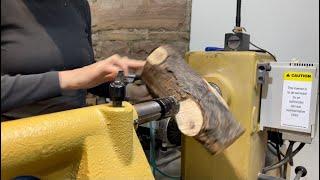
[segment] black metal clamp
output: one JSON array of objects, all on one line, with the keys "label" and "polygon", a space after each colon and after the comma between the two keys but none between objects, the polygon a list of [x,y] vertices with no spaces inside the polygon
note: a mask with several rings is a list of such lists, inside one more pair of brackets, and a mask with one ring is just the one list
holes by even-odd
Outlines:
[{"label": "black metal clamp", "polygon": [[112,102],[114,108],[115,107],[122,107],[122,101],[126,100],[125,99],[126,93],[126,85],[124,73],[123,71],[119,71],[116,78],[115,77],[115,81],[110,84],[109,88],[110,98]]}]

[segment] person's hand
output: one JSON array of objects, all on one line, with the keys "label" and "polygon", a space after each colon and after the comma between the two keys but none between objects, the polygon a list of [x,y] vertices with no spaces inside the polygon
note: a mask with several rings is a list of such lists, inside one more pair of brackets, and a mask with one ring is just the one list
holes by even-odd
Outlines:
[{"label": "person's hand", "polygon": [[145,64],[145,61],[135,60],[129,59],[126,57],[121,57],[118,55],[114,55],[106,59],[84,67],[72,70],[64,71],[59,71],[60,87],[63,89],[75,90],[78,89],[86,89],[94,87],[105,82],[113,81],[120,70],[124,71],[124,74],[127,75],[131,71],[138,71],[142,69]]}]

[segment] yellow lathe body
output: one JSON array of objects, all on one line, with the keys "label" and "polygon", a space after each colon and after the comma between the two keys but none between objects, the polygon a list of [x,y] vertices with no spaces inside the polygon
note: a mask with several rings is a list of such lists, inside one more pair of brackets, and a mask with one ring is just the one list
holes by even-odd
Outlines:
[{"label": "yellow lathe body", "polygon": [[249,52],[221,52],[191,52],[186,55],[186,60],[189,65],[209,82],[213,83],[219,87],[223,97],[227,102],[232,113],[235,117],[242,125],[246,130],[244,134],[233,144],[220,154],[213,156],[208,152],[197,142],[193,138],[187,137],[183,137],[182,164],[182,175],[184,180],[194,180],[198,179],[205,180],[256,180],[258,174],[264,165],[265,155],[265,151],[267,143],[267,139],[266,132],[259,132],[259,115],[260,88],[256,81],[256,77],[257,63],[262,62],[269,62],[273,58],[265,53]]},{"label": "yellow lathe body", "polygon": [[[100,105],[23,119],[1,123],[1,179],[11,179],[18,176],[30,175],[45,179],[101,179],[105,180],[112,179],[154,179],[149,165],[133,127],[133,122],[137,117],[137,113],[132,105],[125,102],[123,107],[113,107],[109,105]],[[269,62],[272,58],[268,54],[253,52],[192,52],[187,54],[186,60],[190,66],[210,83],[214,83],[219,88],[231,111],[237,120],[241,122],[246,131],[236,142],[220,154],[213,156],[201,145],[192,138],[183,136],[182,151],[182,175],[184,180],[256,180],[257,176],[264,164],[267,138],[266,133],[259,131],[259,113],[260,87],[257,83],[256,78],[257,63],[262,62]]]},{"label": "yellow lathe body", "polygon": [[67,111],[6,122],[1,122],[1,179],[5,180],[24,175],[32,175],[46,180],[75,179],[97,179],[101,180],[128,179],[154,179],[149,165],[133,127],[133,120],[137,118],[137,114],[132,105],[128,103],[124,103],[124,107],[118,108],[111,107],[110,105],[100,105]]}]

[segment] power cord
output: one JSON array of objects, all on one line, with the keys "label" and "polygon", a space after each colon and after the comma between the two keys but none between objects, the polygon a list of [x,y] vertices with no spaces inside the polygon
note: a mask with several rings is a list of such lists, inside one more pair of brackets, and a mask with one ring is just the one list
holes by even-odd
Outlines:
[{"label": "power cord", "polygon": [[262,173],[265,173],[271,170],[278,168],[282,166],[290,161],[291,161],[292,158],[304,147],[305,143],[300,143],[300,144],[293,152],[292,150],[293,146],[293,142],[291,140],[286,155],[282,160],[272,165],[265,167],[262,169]]},{"label": "power cord", "polygon": [[[251,42],[248,43],[250,44],[261,51],[267,53],[271,56],[272,56],[272,57],[277,63],[277,60],[275,56],[270,52],[258,46]],[[231,31],[235,33],[236,33],[244,31],[244,32],[248,32],[247,31],[244,27],[238,27],[238,29],[235,28]]]},{"label": "power cord", "polygon": [[[280,151],[281,153],[280,148],[280,147],[278,143],[276,145],[277,155],[278,161],[281,161],[281,156]],[[283,174],[285,174],[286,173],[282,167],[278,168],[280,169],[280,175],[282,178]]]},{"label": "power cord", "polygon": [[266,50],[258,46],[251,42],[249,42],[251,45],[260,50],[264,52],[270,54],[268,55],[272,56],[272,57],[277,63],[277,60],[275,56],[273,54]]},{"label": "power cord", "polygon": [[[291,141],[287,150],[286,155],[287,156],[291,155],[292,153],[292,151],[294,143],[295,142]],[[282,177],[286,179],[286,174],[288,163],[291,165],[293,165],[292,162],[292,158],[288,161],[290,162],[285,163],[283,169],[284,167],[284,171],[285,173],[280,177]]]},{"label": "power cord", "polygon": [[[270,151],[273,155],[277,156],[276,147],[277,146],[270,141],[268,141],[268,145],[270,145],[268,147]],[[282,157],[286,156],[280,151],[280,153],[281,157]]]}]

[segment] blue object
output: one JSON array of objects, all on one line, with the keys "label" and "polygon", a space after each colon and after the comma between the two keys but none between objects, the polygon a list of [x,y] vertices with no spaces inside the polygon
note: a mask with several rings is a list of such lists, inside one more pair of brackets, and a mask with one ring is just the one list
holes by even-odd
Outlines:
[{"label": "blue object", "polygon": [[207,47],[206,46],[205,51],[220,51],[224,50],[224,48],[214,47]]},{"label": "blue object", "polygon": [[12,180],[40,180],[40,179],[34,176],[19,176],[17,177],[16,177]]}]

